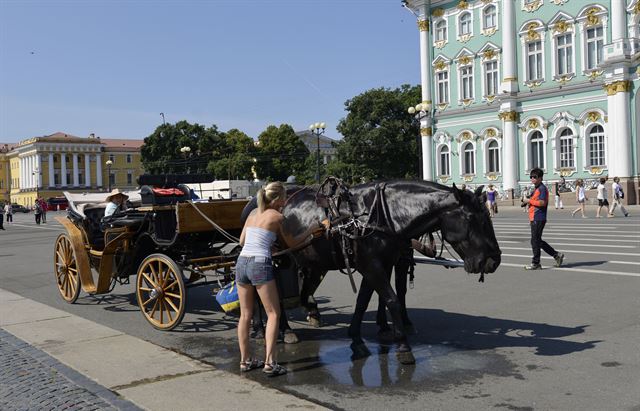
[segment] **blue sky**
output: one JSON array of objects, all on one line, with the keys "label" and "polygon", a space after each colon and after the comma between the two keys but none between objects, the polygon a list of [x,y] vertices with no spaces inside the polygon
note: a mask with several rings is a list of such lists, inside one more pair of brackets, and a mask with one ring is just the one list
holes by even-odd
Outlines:
[{"label": "blue sky", "polygon": [[163,121],[159,112],[164,112],[167,123],[183,120],[208,126],[215,124],[222,130],[237,128],[255,138],[270,124],[289,123],[298,131],[317,121],[326,121],[328,137],[340,138],[335,128],[339,120],[345,116],[344,101],[368,89],[419,83],[419,35],[414,16],[400,6],[400,0],[210,0],[58,1],[0,0],[0,142],[11,142],[61,131],[80,136],[92,133],[105,138],[145,138]]}]

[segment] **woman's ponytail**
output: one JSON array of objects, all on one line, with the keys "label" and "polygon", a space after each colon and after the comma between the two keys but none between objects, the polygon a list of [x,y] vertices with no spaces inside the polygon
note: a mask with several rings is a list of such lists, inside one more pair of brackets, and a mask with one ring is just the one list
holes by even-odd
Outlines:
[{"label": "woman's ponytail", "polygon": [[260,212],[264,212],[268,204],[268,202],[266,198],[266,193],[264,188],[260,188],[257,193],[256,198],[257,196],[257,202],[258,208]]}]

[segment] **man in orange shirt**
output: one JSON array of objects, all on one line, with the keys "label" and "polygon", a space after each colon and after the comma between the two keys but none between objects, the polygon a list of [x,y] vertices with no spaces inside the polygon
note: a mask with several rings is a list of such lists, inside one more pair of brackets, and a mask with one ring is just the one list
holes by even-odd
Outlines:
[{"label": "man in orange shirt", "polygon": [[533,252],[533,256],[531,265],[525,266],[525,270],[537,270],[541,269],[540,260],[541,248],[548,254],[554,258],[556,262],[556,267],[560,267],[564,258],[564,254],[558,252],[546,242],[542,238],[543,229],[546,223],[547,215],[547,209],[549,198],[549,193],[547,187],[542,183],[543,171],[539,168],[533,168],[530,173],[530,177],[534,187],[534,191],[531,197],[522,200],[523,204],[529,204],[529,218],[531,230],[531,244]]}]

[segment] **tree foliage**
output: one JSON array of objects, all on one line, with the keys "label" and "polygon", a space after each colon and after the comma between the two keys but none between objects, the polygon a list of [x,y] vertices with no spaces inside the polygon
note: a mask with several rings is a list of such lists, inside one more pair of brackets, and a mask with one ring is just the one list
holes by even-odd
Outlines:
[{"label": "tree foliage", "polygon": [[337,129],[344,137],[337,145],[337,160],[328,165],[328,173],[338,175],[349,182],[358,182],[384,178],[416,178],[419,173],[419,125],[411,115],[407,113],[407,108],[421,102],[421,88],[416,86],[403,85],[399,88],[393,89],[383,88],[371,89],[345,102],[345,108],[348,113],[340,122]]},{"label": "tree foliage", "polygon": [[305,169],[305,160],[309,155],[309,151],[290,125],[283,124],[278,127],[271,125],[263,132],[259,136],[258,154],[256,157],[255,170],[258,178],[271,181],[285,181],[289,175],[301,175]]},{"label": "tree foliage", "polygon": [[253,178],[252,169],[256,152],[253,139],[238,129],[231,129],[224,134],[219,148],[216,155],[209,164],[207,169],[218,179],[239,179],[250,180]]}]

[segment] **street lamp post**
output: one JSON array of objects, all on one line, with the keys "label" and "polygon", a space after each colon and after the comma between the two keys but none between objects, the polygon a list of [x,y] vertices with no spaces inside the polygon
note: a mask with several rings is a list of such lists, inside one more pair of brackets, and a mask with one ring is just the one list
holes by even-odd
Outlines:
[{"label": "street lamp post", "polygon": [[180,147],[180,152],[183,154],[184,158],[184,165],[185,171],[188,175],[189,172],[187,168],[187,161],[189,154],[190,156],[191,149],[189,146],[185,146],[181,148]]},{"label": "street lamp post", "polygon": [[325,122],[318,122],[310,125],[309,128],[310,132],[316,136],[317,140],[317,151],[316,155],[317,159],[316,172],[316,182],[320,184],[320,135],[324,134],[326,126]]},{"label": "street lamp post", "polygon": [[163,125],[166,125],[165,118],[165,116],[163,112],[162,112],[158,114],[162,115],[161,116],[163,121]]},{"label": "street lamp post", "polygon": [[39,187],[40,179],[39,177],[41,173],[38,167],[35,167],[31,174],[34,176],[36,176],[36,183],[35,187],[36,191],[36,199],[40,198],[39,197]]},{"label": "street lamp post", "polygon": [[113,165],[113,161],[111,160],[107,160],[105,164],[107,165],[108,173],[107,172],[108,178],[108,191],[111,192],[111,166]]},{"label": "street lamp post", "polygon": [[[419,125],[421,125],[422,121],[428,117],[431,109],[431,104],[427,103],[420,103],[414,107],[410,107],[407,109],[408,113],[414,115],[414,117],[418,122]],[[419,134],[417,147],[418,151],[419,163],[419,173],[420,179],[424,179],[424,174],[422,156],[421,138]]]}]

